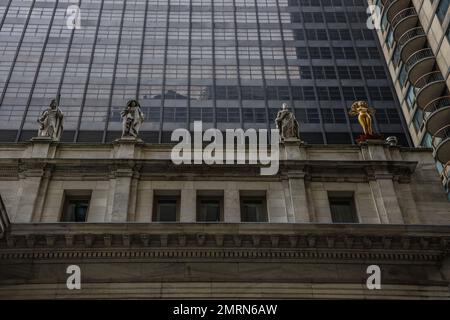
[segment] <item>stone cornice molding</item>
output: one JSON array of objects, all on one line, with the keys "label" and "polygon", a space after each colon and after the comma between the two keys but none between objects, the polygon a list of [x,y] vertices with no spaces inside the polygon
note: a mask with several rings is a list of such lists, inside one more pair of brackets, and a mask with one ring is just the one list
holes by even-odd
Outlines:
[{"label": "stone cornice molding", "polygon": [[312,259],[351,261],[367,260],[388,261],[402,263],[439,263],[448,254],[450,239],[450,226],[367,225],[281,224],[150,224],[131,223],[127,224],[12,224],[4,237],[0,242],[0,262],[13,259],[71,259],[75,258],[112,259],[132,258],[139,259],[236,259],[268,260],[273,259],[307,260]]},{"label": "stone cornice molding", "polygon": [[278,176],[260,176],[260,165],[174,165],[170,159],[155,160],[127,159],[109,159],[100,158],[96,159],[0,159],[0,177],[18,177],[41,176],[48,174],[61,178],[76,178],[81,174],[87,178],[116,176],[139,176],[144,179],[160,177],[164,178],[171,175],[181,180],[185,177],[189,179],[193,178],[192,174],[197,174],[199,179],[205,179],[225,176],[229,179],[254,178],[258,179],[262,177],[266,180],[278,180],[279,178],[302,177],[308,180],[323,181],[340,181],[339,178],[343,178],[347,181],[367,181],[379,179],[393,179],[400,182],[409,182],[411,176],[416,170],[417,162],[411,161],[319,161],[312,160],[296,161],[281,161]]}]

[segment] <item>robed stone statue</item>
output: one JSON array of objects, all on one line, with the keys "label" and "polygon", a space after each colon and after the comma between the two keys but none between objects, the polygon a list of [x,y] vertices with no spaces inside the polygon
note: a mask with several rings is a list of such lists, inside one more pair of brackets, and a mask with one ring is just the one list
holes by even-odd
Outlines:
[{"label": "robed stone statue", "polygon": [[123,132],[122,130],[122,138],[130,137],[137,138],[139,133],[140,128],[144,121],[144,115],[141,110],[139,102],[135,100],[130,100],[127,104],[126,108],[121,112]]},{"label": "robed stone statue", "polygon": [[64,116],[60,108],[59,108],[57,100],[53,99],[50,105],[47,109],[43,111],[38,119],[38,123],[40,124],[38,135],[40,137],[47,137],[57,141],[59,141],[62,134],[63,128],[63,122]]},{"label": "robed stone statue", "polygon": [[292,139],[296,139],[300,140],[299,131],[299,124],[295,117],[294,113],[289,110],[289,106],[285,103],[284,103],[281,110],[278,113],[275,122],[278,130],[279,128],[281,141]]}]

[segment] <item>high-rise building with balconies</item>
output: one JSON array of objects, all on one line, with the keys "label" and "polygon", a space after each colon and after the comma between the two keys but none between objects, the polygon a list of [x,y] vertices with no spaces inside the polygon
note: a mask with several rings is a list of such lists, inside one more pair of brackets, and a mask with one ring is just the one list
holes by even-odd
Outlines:
[{"label": "high-rise building with balconies", "polygon": [[381,22],[378,34],[382,47],[394,84],[414,145],[434,148],[434,155],[445,186],[450,193],[450,25],[450,0],[377,0],[370,2],[380,8]]}]

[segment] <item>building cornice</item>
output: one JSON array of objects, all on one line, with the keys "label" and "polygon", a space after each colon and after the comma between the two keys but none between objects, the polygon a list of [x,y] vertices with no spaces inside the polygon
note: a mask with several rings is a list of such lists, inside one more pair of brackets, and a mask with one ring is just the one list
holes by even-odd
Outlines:
[{"label": "building cornice", "polygon": [[40,223],[38,224],[12,224],[6,235],[0,242],[0,263],[13,260],[32,259],[44,260],[97,259],[103,260],[107,259],[198,260],[209,260],[213,259],[265,261],[283,260],[290,261],[303,260],[339,261],[346,263],[369,261],[384,263],[439,264],[448,253],[450,238],[450,226],[377,225],[317,224],[207,224],[192,223],[160,224],[123,223],[75,224],[60,223],[54,224]]},{"label": "building cornice", "polygon": [[16,178],[26,176],[42,176],[51,172],[52,178],[79,178],[81,174],[85,179],[103,177],[107,179],[112,174],[116,176],[137,174],[143,179],[154,179],[160,177],[164,179],[171,176],[175,177],[179,180],[188,179],[206,180],[213,178],[224,176],[228,179],[239,179],[251,177],[269,180],[275,180],[292,177],[291,172],[304,172],[304,179],[316,181],[339,181],[343,177],[350,181],[366,181],[386,178],[407,182],[416,169],[418,163],[414,161],[385,161],[363,160],[359,161],[307,160],[281,161],[278,176],[261,176],[259,165],[174,165],[170,159],[157,160],[151,159],[53,159],[29,158],[31,159],[0,159],[0,178]]}]

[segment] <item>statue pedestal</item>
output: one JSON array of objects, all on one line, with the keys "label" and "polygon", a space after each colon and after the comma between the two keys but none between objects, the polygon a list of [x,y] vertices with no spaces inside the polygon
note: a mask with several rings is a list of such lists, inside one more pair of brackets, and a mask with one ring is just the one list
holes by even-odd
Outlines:
[{"label": "statue pedestal", "polygon": [[384,161],[388,160],[388,156],[385,149],[387,145],[386,144],[384,140],[378,139],[369,139],[367,140],[358,144],[362,146],[362,151],[364,159],[367,160],[374,161],[372,160],[379,161]]},{"label": "statue pedestal", "polygon": [[31,155],[32,158],[47,158],[49,155],[50,151],[50,147],[53,142],[59,142],[51,137],[39,136],[38,137],[34,137],[30,140],[32,144]]},{"label": "statue pedestal", "polygon": [[360,144],[361,143],[372,141],[383,141],[384,144],[384,135],[380,135],[376,134],[372,135],[368,135],[362,134],[356,140],[356,142]]},{"label": "statue pedestal", "polygon": [[57,140],[55,140],[51,137],[43,136],[39,136],[31,138],[31,141],[34,142],[38,143],[53,142]]},{"label": "statue pedestal", "polygon": [[284,139],[281,143],[282,147],[284,150],[284,160],[304,160],[306,159],[306,155],[305,150],[300,146],[304,145],[304,142],[296,138],[287,138],[289,139]]},{"label": "statue pedestal", "polygon": [[143,140],[133,137],[123,137],[114,141],[115,149],[115,156],[116,158],[127,159],[131,159],[135,158],[135,146],[139,144],[144,144]]}]

